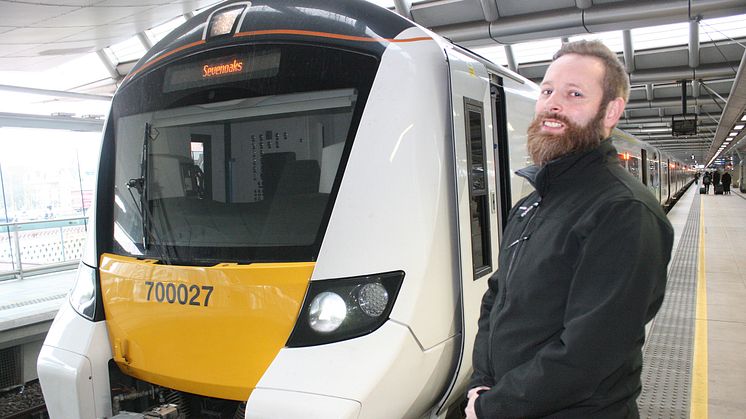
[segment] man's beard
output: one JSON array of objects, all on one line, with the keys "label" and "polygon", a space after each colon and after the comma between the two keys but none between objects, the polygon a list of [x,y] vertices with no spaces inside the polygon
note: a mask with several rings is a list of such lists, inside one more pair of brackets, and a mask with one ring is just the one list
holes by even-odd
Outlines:
[{"label": "man's beard", "polygon": [[[568,120],[565,116],[554,113],[542,113],[536,116],[529,127],[527,144],[529,153],[536,165],[543,165],[552,160],[576,152],[586,151],[595,148],[600,144],[602,134],[602,121],[605,113],[601,110],[584,126],[580,126]],[[564,132],[560,134],[552,134],[541,132],[542,123],[543,119],[552,119],[562,122],[565,127]]]}]

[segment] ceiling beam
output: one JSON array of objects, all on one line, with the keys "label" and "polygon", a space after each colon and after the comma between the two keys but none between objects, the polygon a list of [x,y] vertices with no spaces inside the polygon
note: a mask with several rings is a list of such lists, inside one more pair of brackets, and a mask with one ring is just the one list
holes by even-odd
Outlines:
[{"label": "ceiling beam", "polygon": [[0,127],[33,128],[52,129],[91,132],[102,132],[104,120],[91,118],[80,118],[65,116],[53,116],[9,113],[0,113]]},{"label": "ceiling beam", "polygon": [[[662,117],[637,117],[622,119],[619,120],[618,124],[622,125],[645,124],[651,124],[659,123],[670,124],[672,116],[664,116]],[[705,123],[703,118],[698,125],[716,125],[718,121],[714,121],[714,123]]]},{"label": "ceiling beam", "polygon": [[497,7],[496,0],[479,0],[485,17],[486,22],[494,22],[498,20],[499,16]]},{"label": "ceiling beam", "polygon": [[633,84],[641,84],[659,82],[670,82],[674,80],[681,80],[685,79],[689,80],[698,79],[716,79],[734,76],[734,67],[735,63],[719,63],[715,64],[701,65],[696,68],[684,67],[667,67],[651,69],[637,69],[634,73],[630,74],[630,82]]},{"label": "ceiling beam", "polygon": [[703,138],[692,138],[687,140],[683,140],[676,138],[638,138],[651,144],[662,145],[678,145],[683,147],[686,146],[699,146],[703,145],[708,146],[710,142],[709,139]]},{"label": "ceiling beam", "polygon": [[60,98],[69,98],[87,100],[107,101],[107,102],[112,100],[112,96],[101,95],[63,91],[53,90],[7,85],[0,85],[0,90],[22,93],[49,96]]},{"label": "ceiling beam", "polygon": [[[643,109],[681,106],[681,98],[663,98],[661,99],[655,99],[651,101],[645,100],[637,100],[631,101],[627,104],[626,109]],[[687,108],[703,104],[705,102],[709,102],[709,99],[698,99],[691,97],[687,97]]]},{"label": "ceiling beam", "polygon": [[[645,69],[641,69],[637,68],[633,73],[629,74],[630,82],[633,86],[644,86],[648,89],[647,85],[654,85],[649,89],[668,87],[675,85],[679,86],[680,80],[690,80],[727,81],[735,76],[737,67],[740,62],[724,62],[726,63],[706,64],[702,64],[698,68],[693,69],[687,66],[669,67],[661,67]],[[525,69],[530,67],[534,67],[544,73],[550,62],[546,61],[544,62],[534,63],[522,67]],[[532,70],[533,74],[537,70]]]},{"label": "ceiling beam", "polygon": [[[504,17],[491,23],[484,21],[475,21],[458,24],[438,26],[430,28],[455,42],[482,41],[491,38],[498,43],[507,44],[557,37],[594,33],[684,22],[695,16],[706,18],[719,17],[746,13],[746,4],[741,0],[699,0],[695,2],[676,0],[659,0],[643,2],[631,1],[596,4],[586,9],[571,7],[521,15]],[[423,7],[438,7],[440,2],[432,2],[430,6],[423,3]]]}]

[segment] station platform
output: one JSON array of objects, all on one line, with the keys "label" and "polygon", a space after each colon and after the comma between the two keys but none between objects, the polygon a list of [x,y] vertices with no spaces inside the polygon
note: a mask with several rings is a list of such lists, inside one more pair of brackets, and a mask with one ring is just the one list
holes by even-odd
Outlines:
[{"label": "station platform", "polygon": [[[658,315],[649,326],[648,338],[644,348],[643,391],[638,400],[642,418],[742,418],[746,419],[746,399],[742,396],[746,384],[746,299],[746,259],[743,255],[746,248],[746,196],[735,190],[729,195],[700,195],[698,185],[692,185],[668,214],[675,231],[675,237],[665,301]],[[75,274],[75,270],[0,283],[0,350],[25,333],[31,335],[48,327],[57,310],[66,300],[65,295],[74,283]],[[36,365],[34,358],[25,363],[29,369]]]},{"label": "station platform", "polygon": [[746,386],[746,312],[746,259],[743,255],[746,248],[746,197],[735,189],[731,195],[713,195],[712,187],[708,195],[699,195],[699,185],[692,185],[668,214],[675,231],[675,239],[669,273],[665,300],[656,318],[652,321],[643,353],[643,390],[638,400],[641,418],[742,418],[746,418],[746,402],[743,391]]}]

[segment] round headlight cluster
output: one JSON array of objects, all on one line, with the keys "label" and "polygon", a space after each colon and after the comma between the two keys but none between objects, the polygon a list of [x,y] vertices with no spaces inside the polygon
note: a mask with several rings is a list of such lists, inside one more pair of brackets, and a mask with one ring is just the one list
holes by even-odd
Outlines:
[{"label": "round headlight cluster", "polygon": [[389,299],[388,291],[381,283],[373,282],[358,287],[354,290],[342,294],[348,296],[347,300],[336,292],[330,291],[321,292],[313,298],[309,308],[309,325],[315,331],[321,333],[330,333],[338,329],[348,316],[356,317],[360,311],[371,318],[379,317],[385,312]]},{"label": "round headlight cluster", "polygon": [[287,347],[303,347],[331,343],[364,336],[380,328],[387,320],[393,308],[404,278],[404,271],[389,272],[353,277],[342,277],[333,279],[315,280],[310,282],[296,323],[287,342]]},{"label": "round headlight cluster", "polygon": [[357,302],[362,311],[370,317],[378,317],[384,312],[387,306],[389,298],[388,293],[384,286],[380,283],[376,282],[363,285],[358,291]]},{"label": "round headlight cluster", "polygon": [[347,313],[347,307],[342,297],[336,293],[327,291],[319,294],[312,300],[309,311],[309,323],[312,329],[321,333],[327,333],[336,330],[342,323],[346,317]]}]

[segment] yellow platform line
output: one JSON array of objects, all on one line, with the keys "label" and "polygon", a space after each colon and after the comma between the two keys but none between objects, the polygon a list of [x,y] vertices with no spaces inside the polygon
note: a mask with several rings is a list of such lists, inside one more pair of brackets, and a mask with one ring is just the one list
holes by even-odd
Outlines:
[{"label": "yellow platform line", "polygon": [[690,419],[708,419],[708,358],[707,305],[705,265],[705,250],[704,199],[701,195],[700,202],[699,250],[698,255],[696,311],[694,345],[693,366],[691,392]]}]

